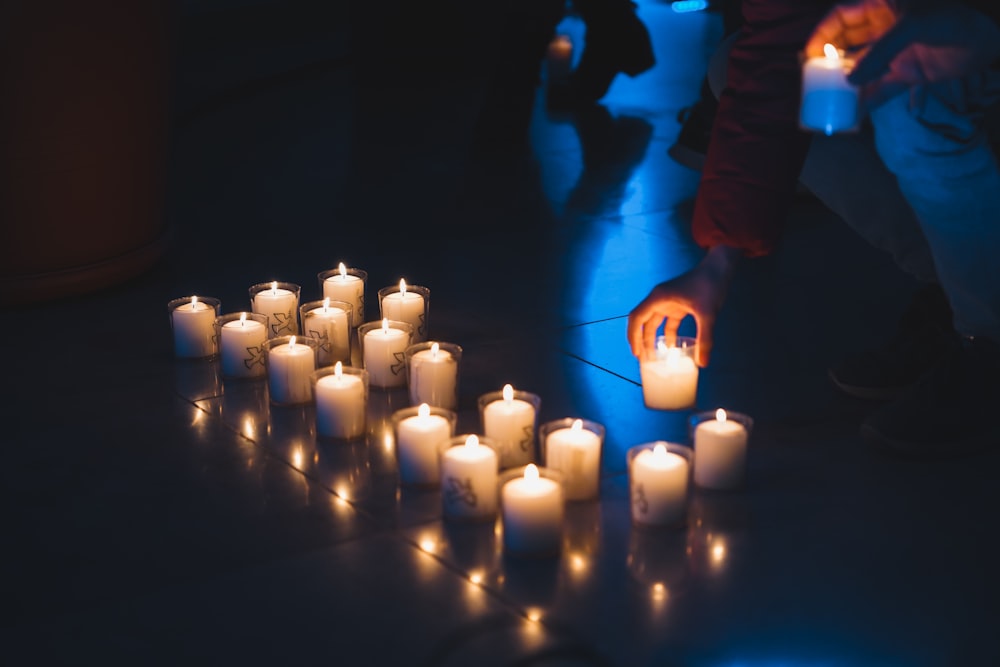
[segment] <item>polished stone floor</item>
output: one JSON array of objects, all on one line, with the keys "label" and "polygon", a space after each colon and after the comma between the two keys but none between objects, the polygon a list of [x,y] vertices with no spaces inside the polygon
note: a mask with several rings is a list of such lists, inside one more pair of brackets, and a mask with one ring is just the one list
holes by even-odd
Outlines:
[{"label": "polished stone floor", "polygon": [[[548,110],[545,86],[529,82],[527,143],[518,144],[514,89],[491,69],[518,41],[507,38],[502,6],[459,2],[453,26],[411,35],[414,5],[389,3],[383,24],[365,27],[321,3],[218,2],[211,12],[183,2],[178,30],[176,107],[167,213],[176,232],[170,256],[140,280],[89,297],[7,311],[2,486],[4,514],[2,651],[4,664],[214,664],[751,666],[1000,665],[996,455],[936,464],[898,461],[864,448],[857,427],[872,405],[838,395],[825,378],[829,363],[888,331],[914,286],[813,199],[795,201],[781,252],[745,265],[718,325],[713,362],[701,375],[697,408],[728,407],[754,417],[746,490],[728,493],[693,492],[685,529],[643,532],[630,526],[624,452],[633,445],[663,439],[685,443],[687,413],[648,411],[625,337],[626,314],[653,284],[683,271],[699,258],[686,226],[699,175],[673,162],[666,152],[678,132],[677,112],[693,100],[722,23],[715,13],[675,14],[666,2],[643,1],[639,13],[653,32],[658,65],[638,78],[617,80],[601,106],[575,114]],[[165,303],[191,293],[219,297],[225,312],[244,310],[250,284],[273,279],[301,283],[304,299],[319,297],[316,274],[342,261],[368,270],[369,320],[376,291],[403,278],[431,289],[430,335],[463,346],[458,431],[478,430],[477,396],[509,383],[542,396],[541,421],[579,415],[607,427],[600,501],[570,504],[561,557],[527,562],[505,556],[492,527],[443,522],[437,493],[401,490],[387,418],[407,397],[373,390],[366,441],[340,445],[316,440],[312,409],[270,407],[263,384],[221,382],[213,364],[173,361]],[[583,26],[571,16],[561,26],[579,42]],[[507,98],[511,110],[487,102]]]}]

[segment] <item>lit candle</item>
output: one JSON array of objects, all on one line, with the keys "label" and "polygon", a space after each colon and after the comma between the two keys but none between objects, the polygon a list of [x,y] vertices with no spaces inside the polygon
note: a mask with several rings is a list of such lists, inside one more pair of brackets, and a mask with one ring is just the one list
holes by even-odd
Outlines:
[{"label": "lit candle", "polygon": [[358,437],[365,434],[366,395],[363,378],[358,374],[353,373],[345,374],[342,362],[338,361],[334,366],[334,374],[325,374],[317,379],[315,385],[316,419],[318,434],[326,437],[348,439]]},{"label": "lit candle", "polygon": [[264,345],[267,339],[267,329],[263,322],[249,318],[248,313],[242,312],[238,320],[227,321],[221,328],[221,369],[223,376],[234,378],[246,378],[263,376],[266,371],[264,359]]},{"label": "lit candle", "polygon": [[357,327],[364,321],[365,300],[364,295],[366,272],[356,269],[348,269],[344,263],[339,263],[337,272],[332,274],[328,272],[321,274],[326,276],[322,282],[323,296],[332,300],[346,302],[352,305],[352,326]]},{"label": "lit candle", "polygon": [[350,324],[347,312],[350,308],[346,303],[343,308],[335,305],[331,306],[331,300],[328,296],[323,301],[321,306],[309,309],[305,305],[302,326],[302,333],[318,341],[317,362],[320,366],[330,365],[338,361],[350,363]]},{"label": "lit candle", "polygon": [[401,279],[398,286],[398,291],[388,288],[381,291],[381,313],[383,318],[410,323],[413,327],[413,342],[423,342],[426,338],[426,304],[424,296],[420,292],[425,292],[427,288],[411,289],[407,286],[405,279]]},{"label": "lit candle", "polygon": [[252,306],[253,312],[267,316],[269,323],[269,337],[298,334],[297,312],[298,296],[297,292],[278,286],[278,281],[273,281],[268,288],[262,289],[253,293]]},{"label": "lit candle", "polygon": [[[216,308],[200,301],[197,296],[192,296],[187,302],[176,306],[171,311],[171,320],[173,333],[175,356],[179,358],[202,358],[212,356],[217,353],[214,323],[217,315]],[[217,304],[217,300],[209,300]],[[177,300],[170,303],[177,304]]]},{"label": "lit candle", "polygon": [[374,386],[386,388],[403,386],[406,382],[405,369],[405,351],[410,341],[410,334],[402,329],[389,326],[389,319],[383,319],[381,326],[372,328],[363,334],[363,362],[370,375],[370,383]]},{"label": "lit candle", "polygon": [[564,515],[563,490],[559,482],[540,476],[538,468],[533,464],[528,464],[523,475],[506,482],[501,489],[501,508],[504,546],[507,551],[523,555],[546,555],[558,552],[561,546]]},{"label": "lit candle", "polygon": [[291,336],[285,344],[281,338],[268,341],[276,344],[268,348],[268,376],[270,397],[273,402],[279,404],[295,404],[308,402],[311,398],[311,384],[310,375],[315,369],[315,353],[313,347],[304,341],[298,342],[296,336]]},{"label": "lit candle", "polygon": [[485,519],[495,516],[497,502],[498,460],[495,452],[490,447],[480,444],[478,437],[470,434],[462,444],[445,448],[441,457],[441,476],[443,511],[445,517],[464,519]]},{"label": "lit candle", "polygon": [[549,83],[565,82],[570,75],[572,63],[573,44],[569,36],[564,34],[558,34],[551,40],[547,48],[547,67]]},{"label": "lit candle", "polygon": [[502,455],[502,464],[505,468],[525,465],[534,459],[534,432],[536,416],[536,406],[529,401],[514,397],[514,388],[508,384],[503,387],[501,400],[493,400],[482,406],[482,415],[484,434],[498,442]]},{"label": "lit candle", "polygon": [[675,410],[688,408],[694,405],[696,396],[699,371],[691,355],[695,351],[693,347],[685,347],[668,346],[661,338],[658,342],[654,359],[640,361],[640,370],[645,406],[652,409]]},{"label": "lit candle", "polygon": [[584,500],[596,498],[598,494],[602,437],[597,433],[584,427],[582,419],[572,420],[571,426],[550,430],[550,425],[544,425],[540,431],[544,443],[545,465],[562,473],[564,491],[567,500]]},{"label": "lit candle", "polygon": [[690,467],[686,458],[668,451],[663,443],[657,443],[652,449],[644,448],[637,452],[632,459],[629,468],[632,516],[636,523],[656,526],[673,525],[681,522],[685,516],[687,503],[688,481]]},{"label": "lit candle", "polygon": [[429,348],[417,351],[409,356],[408,378],[411,403],[415,404],[424,403],[451,410],[457,407],[457,388],[458,360],[450,351],[442,349],[438,342],[433,342]]},{"label": "lit candle", "polygon": [[453,434],[453,422],[439,414],[431,414],[431,407],[424,402],[417,410],[417,415],[403,418],[396,422],[396,452],[399,466],[400,480],[403,484],[418,485],[438,485],[440,477],[439,449]]},{"label": "lit candle", "polygon": [[847,75],[853,67],[853,61],[843,58],[837,48],[831,44],[825,44],[823,56],[809,58],[803,65],[802,74],[802,100],[800,112],[800,123],[803,128],[819,131],[827,135],[856,129],[859,121],[859,89],[848,82]]},{"label": "lit candle", "polygon": [[742,485],[744,478],[748,432],[744,424],[728,417],[725,410],[719,408],[714,419],[705,420],[697,425],[694,432],[694,481],[699,486],[712,489],[733,489]]}]

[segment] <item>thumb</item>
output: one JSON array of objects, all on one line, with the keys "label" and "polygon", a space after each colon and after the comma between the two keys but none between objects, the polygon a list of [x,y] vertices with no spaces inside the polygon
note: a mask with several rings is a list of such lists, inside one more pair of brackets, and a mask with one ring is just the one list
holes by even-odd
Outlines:
[{"label": "thumb", "polygon": [[903,17],[878,40],[874,43],[848,76],[849,82],[855,85],[865,85],[884,75],[889,69],[891,63],[900,52],[914,41],[918,27],[913,17]]}]

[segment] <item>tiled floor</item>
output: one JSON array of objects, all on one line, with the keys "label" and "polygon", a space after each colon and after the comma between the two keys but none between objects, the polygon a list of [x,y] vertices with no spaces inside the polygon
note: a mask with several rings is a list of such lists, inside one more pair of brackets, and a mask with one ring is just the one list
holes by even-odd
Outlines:
[{"label": "tiled floor", "polygon": [[[686,530],[651,532],[630,527],[624,455],[629,446],[658,439],[685,441],[687,414],[647,411],[624,333],[626,314],[653,284],[685,270],[699,255],[688,238],[686,217],[698,176],[668,158],[679,109],[691,102],[722,26],[715,13],[674,14],[666,2],[643,1],[639,12],[653,32],[658,65],[635,80],[617,80],[602,106],[578,115],[546,112],[544,85],[534,99],[527,149],[476,143],[498,118],[481,107],[493,48],[508,48],[501,9],[463,2],[454,45],[406,33],[412,6],[386,21],[384,42],[365,42],[383,29],[345,24],[347,14],[315,3],[219,3],[220,12],[199,11],[193,2],[181,12],[169,215],[176,232],[173,251],[154,271],[128,285],[80,299],[7,312],[2,483],[5,533],[2,636],[4,664],[212,664],[324,662],[341,665],[1000,665],[996,455],[932,465],[893,460],[864,449],[856,430],[869,405],[839,396],[825,379],[827,363],[890,327],[913,285],[813,200],[796,203],[781,252],[747,264],[719,322],[713,363],[700,377],[699,408],[730,407],[755,417],[745,492],[693,494]],[[369,270],[369,295],[401,277],[432,288],[431,335],[463,346],[459,431],[477,430],[476,397],[509,382],[542,396],[541,421],[576,414],[607,426],[600,502],[570,505],[562,555],[557,560],[519,561],[503,554],[492,527],[444,523],[436,494],[398,489],[393,443],[383,438],[390,412],[406,403],[399,393],[372,392],[367,442],[343,446],[315,440],[312,408],[270,408],[263,385],[219,382],[211,364],[174,362],[164,304],[193,292],[220,297],[224,313],[244,309],[248,285],[273,278],[298,283],[307,299],[318,295],[315,275],[341,261]],[[579,40],[582,27],[571,17],[562,26]]]}]

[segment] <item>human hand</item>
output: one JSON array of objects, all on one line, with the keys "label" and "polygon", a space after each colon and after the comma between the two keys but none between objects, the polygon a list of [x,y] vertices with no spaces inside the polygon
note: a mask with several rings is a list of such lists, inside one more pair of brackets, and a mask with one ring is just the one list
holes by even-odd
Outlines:
[{"label": "human hand", "polygon": [[962,77],[986,67],[1000,56],[1000,27],[986,15],[962,3],[952,2],[924,8],[914,13],[899,14],[888,0],[859,0],[837,5],[820,22],[807,43],[805,51],[807,56],[822,55],[824,44],[829,43],[849,51],[859,50],[863,55],[849,76],[850,82],[863,87],[863,96],[870,107],[914,86]]},{"label": "human hand", "polygon": [[633,354],[641,360],[645,357],[646,350],[654,348],[658,327],[663,323],[665,336],[669,339],[675,337],[681,321],[689,314],[694,318],[696,325],[697,365],[707,367],[713,343],[713,330],[716,317],[722,306],[735,265],[742,252],[738,249],[718,246],[711,249],[696,267],[676,278],[659,284],[630,312],[628,323],[628,337]]}]

